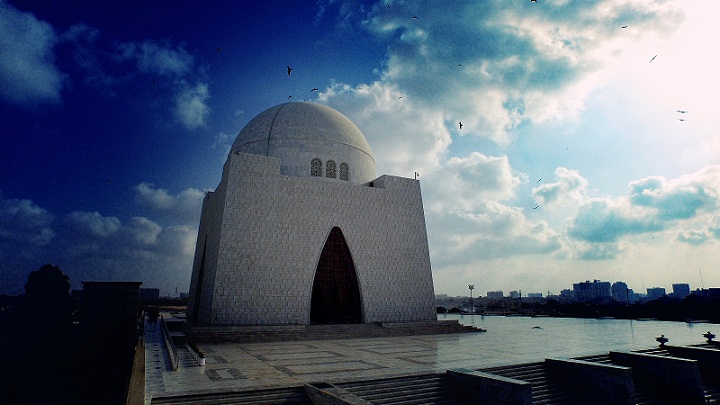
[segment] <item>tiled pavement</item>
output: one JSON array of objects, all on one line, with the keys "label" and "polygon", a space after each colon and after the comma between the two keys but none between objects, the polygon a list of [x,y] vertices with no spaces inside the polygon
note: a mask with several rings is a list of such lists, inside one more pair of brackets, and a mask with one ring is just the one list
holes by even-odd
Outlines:
[{"label": "tiled pavement", "polygon": [[197,344],[206,353],[206,366],[198,366],[186,350],[181,347],[179,371],[172,370],[159,325],[147,324],[145,337],[146,351],[146,404],[155,396],[163,396],[297,386],[307,382],[337,382],[390,377],[444,371],[450,368],[477,368],[540,360],[557,354],[556,349],[551,353],[542,341],[532,342],[519,353],[516,339],[505,344],[494,339],[491,347],[484,348],[482,342],[484,333],[410,336],[398,337],[300,341],[286,342]]}]

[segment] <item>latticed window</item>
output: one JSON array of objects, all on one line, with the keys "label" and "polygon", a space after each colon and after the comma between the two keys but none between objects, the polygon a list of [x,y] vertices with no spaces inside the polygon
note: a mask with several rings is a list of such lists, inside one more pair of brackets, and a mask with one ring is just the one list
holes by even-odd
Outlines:
[{"label": "latticed window", "polygon": [[340,171],[339,176],[340,180],[342,180],[349,181],[350,179],[349,165],[344,162],[340,164]]},{"label": "latticed window", "polygon": [[326,166],[326,177],[331,178],[336,178],[336,163],[332,160],[328,160]]},{"label": "latticed window", "polygon": [[318,158],[314,158],[311,162],[311,176],[321,176],[322,174],[322,160]]}]

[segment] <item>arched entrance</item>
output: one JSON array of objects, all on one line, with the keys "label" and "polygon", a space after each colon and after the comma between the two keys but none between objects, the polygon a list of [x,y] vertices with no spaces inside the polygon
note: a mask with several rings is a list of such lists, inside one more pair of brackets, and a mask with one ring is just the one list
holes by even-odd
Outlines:
[{"label": "arched entrance", "polygon": [[310,322],[326,324],[339,323],[358,323],[362,322],[360,293],[354,266],[350,251],[342,232],[338,227],[334,227],[330,232],[329,236],[322,250],[315,274],[312,293]]}]

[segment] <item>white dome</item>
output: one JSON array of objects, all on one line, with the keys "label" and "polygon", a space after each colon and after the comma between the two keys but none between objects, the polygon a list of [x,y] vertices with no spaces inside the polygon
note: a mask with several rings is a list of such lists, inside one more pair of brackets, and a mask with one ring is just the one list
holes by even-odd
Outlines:
[{"label": "white dome", "polygon": [[[339,174],[342,163],[349,172],[349,178],[342,178],[355,183],[366,183],[375,179],[375,162],[369,144],[358,128],[344,115],[329,107],[320,104],[305,102],[294,102],[275,106],[257,115],[239,133],[231,148],[230,153],[238,152],[268,156],[280,159],[281,174],[299,177],[313,177],[325,180],[339,180],[341,176],[327,177],[328,162],[336,167]],[[312,161],[321,162],[321,175],[317,176],[317,169],[313,176]]]}]

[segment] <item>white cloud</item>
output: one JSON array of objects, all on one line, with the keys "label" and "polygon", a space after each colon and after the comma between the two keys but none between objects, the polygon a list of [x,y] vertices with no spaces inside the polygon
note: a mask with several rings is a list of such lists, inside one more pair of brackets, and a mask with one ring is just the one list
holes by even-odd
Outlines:
[{"label": "white cloud", "polygon": [[183,44],[174,45],[168,41],[161,43],[150,40],[146,40],[142,42],[132,42],[124,43],[118,46],[119,57],[122,59],[131,59],[135,61],[137,68],[140,72],[181,77],[191,74],[194,67],[194,57],[186,51]]},{"label": "white cloud", "polygon": [[193,130],[200,128],[205,127],[207,123],[207,119],[210,113],[210,109],[207,103],[210,96],[207,84],[199,83],[194,86],[183,85],[176,95],[175,100],[176,104],[175,111],[176,116],[180,123],[188,129]]},{"label": "white cloud", "polygon": [[80,212],[76,211],[68,215],[66,220],[73,230],[80,236],[84,236],[106,238],[118,232],[120,229],[121,224],[119,219],[115,217],[104,217],[98,212]]},{"label": "white cloud", "polygon": [[659,175],[642,179],[630,183],[630,199],[632,203],[641,206],[654,208],[657,212],[657,217],[668,220],[693,218],[701,211],[712,211],[718,208],[720,201],[720,165],[706,167],[695,173],[669,181]]},{"label": "white cloud", "polygon": [[588,184],[587,180],[580,175],[578,171],[569,169],[563,167],[559,167],[554,171],[555,177],[559,180],[555,182],[543,183],[532,189],[532,194],[535,200],[541,205],[550,205],[568,203],[573,203],[577,204],[581,203],[586,199],[585,192]]},{"label": "white cloud", "polygon": [[[672,32],[683,18],[670,1],[661,5],[642,1],[611,1],[564,4],[547,2],[540,7],[528,2],[511,7],[501,2],[483,3],[482,7],[471,1],[453,3],[453,7],[435,7],[420,1],[409,3],[395,3],[390,11],[377,6],[368,15],[365,25],[370,32],[388,42],[388,57],[379,82],[395,87],[417,106],[440,112],[451,122],[462,121],[465,125],[463,133],[486,137],[502,145],[509,143],[512,131],[523,121],[541,122],[576,116],[589,92],[605,79],[614,62],[632,49],[632,45],[645,37]],[[643,30],[623,31],[620,25],[642,24]],[[407,15],[418,15],[419,19],[409,19]]]},{"label": "white cloud", "polygon": [[142,246],[148,246],[155,245],[158,241],[158,237],[163,229],[160,225],[144,217],[132,217],[126,228],[127,231],[134,242]]},{"label": "white cloud", "polygon": [[703,231],[690,231],[686,232],[682,232],[677,236],[677,240],[681,242],[689,244],[694,246],[698,246],[706,242],[708,238],[708,234]]},{"label": "white cloud", "polygon": [[63,87],[63,73],[55,66],[53,49],[57,42],[57,37],[52,26],[46,22],[39,20],[29,13],[22,12],[0,1],[0,97],[14,104],[25,106],[33,106],[42,102],[58,103],[61,99],[61,91]]},{"label": "white cloud", "polygon": [[[674,226],[685,224],[691,225],[705,217],[715,214],[720,207],[720,166],[715,165],[705,167],[692,174],[669,180],[659,176],[644,178],[630,183],[628,196],[614,199],[608,198],[599,198],[593,199],[579,206],[577,214],[568,224],[568,235],[578,240],[594,243],[609,243],[616,242],[627,236],[658,232]],[[705,241],[706,231],[699,231],[680,232],[676,240],[697,246]],[[714,216],[708,227],[707,232],[713,233]]]},{"label": "white cloud", "polygon": [[439,111],[416,105],[402,97],[403,93],[391,86],[376,82],[369,85],[361,85],[355,88],[345,85],[335,85],[318,96],[318,101],[327,104],[341,112],[360,128],[375,152],[378,173],[411,176],[415,171],[422,172],[437,167],[450,142],[450,135],[445,125],[445,119]]},{"label": "white cloud", "polygon": [[473,152],[466,158],[454,157],[445,162],[442,167],[433,171],[423,178],[423,183],[428,185],[427,190],[437,197],[428,203],[435,211],[442,206],[446,209],[472,209],[477,205],[482,204],[486,201],[503,201],[514,197],[515,190],[521,180],[519,176],[513,172],[506,156],[490,157],[478,152]]},{"label": "white cloud", "polygon": [[534,222],[527,219],[520,209],[488,201],[477,206],[474,210],[455,210],[447,212],[434,212],[427,218],[429,238],[432,242],[432,258],[435,266],[445,267],[451,264],[459,264],[480,260],[542,254],[557,253],[563,249],[564,244],[559,234],[551,229],[542,221]]},{"label": "white cloud", "polygon": [[51,213],[35,204],[30,200],[8,199],[0,199],[0,241],[27,243],[40,246],[44,246],[51,242],[55,235],[55,233],[51,227],[54,217]]},{"label": "white cloud", "polygon": [[173,224],[196,224],[199,220],[204,194],[202,191],[192,188],[185,189],[176,195],[169,194],[167,190],[155,187],[149,183],[141,183],[135,187],[135,202],[145,209],[151,210],[156,214],[161,216]]}]

